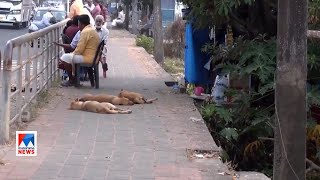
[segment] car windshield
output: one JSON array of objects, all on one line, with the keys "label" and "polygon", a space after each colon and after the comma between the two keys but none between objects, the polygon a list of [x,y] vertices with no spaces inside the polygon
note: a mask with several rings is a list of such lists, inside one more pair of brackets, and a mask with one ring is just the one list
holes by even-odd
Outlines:
[{"label": "car windshield", "polygon": [[4,1],[9,2],[13,4],[13,5],[17,5],[23,2],[21,1],[23,0],[6,0]]},{"label": "car windshield", "polygon": [[[56,21],[61,21],[65,19],[66,13],[62,11],[51,11],[51,12],[56,19],[58,20]],[[41,21],[43,16],[47,11],[48,10],[41,10],[37,11],[35,19],[37,21]]]}]

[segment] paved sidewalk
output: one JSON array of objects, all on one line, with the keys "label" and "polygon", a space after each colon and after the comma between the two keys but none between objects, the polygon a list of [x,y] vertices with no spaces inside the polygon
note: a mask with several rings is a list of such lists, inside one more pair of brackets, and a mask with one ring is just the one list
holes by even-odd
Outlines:
[{"label": "paved sidewalk", "polygon": [[[172,93],[170,89],[164,85],[164,80],[170,80],[170,76],[159,67],[154,61],[142,48],[135,47],[133,38],[113,37],[111,30],[111,37],[109,41],[108,60],[109,68],[107,80],[101,77],[101,88],[97,90],[88,88],[88,83],[82,89],[68,88],[59,89],[56,97],[44,108],[40,112],[36,120],[30,123],[26,130],[38,130],[38,157],[16,157],[14,144],[3,158],[6,165],[0,166],[0,180],[21,179],[43,180],[52,179],[77,179],[98,180],[102,179],[115,180],[169,180],[178,179],[185,180],[189,179],[200,180],[217,180],[232,179],[231,175],[219,175],[218,173],[227,172],[227,167],[221,163],[218,158],[189,160],[185,149],[218,150],[204,123],[191,121],[190,117],[202,118],[191,101],[186,95]],[[126,115],[103,115],[85,112],[67,110],[71,100],[85,93],[105,93],[117,95],[121,88],[142,93],[147,97],[158,97],[159,100],[151,104],[130,106],[134,113]]]}]

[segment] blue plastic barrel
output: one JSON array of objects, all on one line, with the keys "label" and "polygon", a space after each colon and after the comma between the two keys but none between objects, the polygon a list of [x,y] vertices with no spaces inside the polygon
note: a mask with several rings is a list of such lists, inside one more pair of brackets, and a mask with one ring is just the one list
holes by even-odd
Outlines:
[{"label": "blue plastic barrel", "polygon": [[185,45],[186,43],[185,50],[185,79],[188,83],[197,84],[213,84],[213,80],[209,76],[209,72],[208,70],[204,68],[204,66],[209,60],[210,56],[209,56],[205,53],[201,52],[201,48],[207,43],[210,42],[209,36],[210,30],[209,28],[201,29],[193,29],[192,24],[189,22],[186,23],[185,36]]}]

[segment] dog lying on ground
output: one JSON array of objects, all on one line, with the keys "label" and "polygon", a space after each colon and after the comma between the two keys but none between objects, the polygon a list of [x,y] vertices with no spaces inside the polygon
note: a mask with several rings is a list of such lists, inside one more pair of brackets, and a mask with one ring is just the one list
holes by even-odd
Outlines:
[{"label": "dog lying on ground", "polygon": [[133,105],[134,103],[130,100],[126,98],[122,97],[112,96],[114,95],[101,94],[95,95],[89,94],[85,94],[83,97],[79,98],[79,101],[84,101],[82,102],[89,101],[96,101],[102,103],[102,102],[106,102],[110,103],[114,105]]},{"label": "dog lying on ground", "polygon": [[84,101],[86,102],[79,101],[79,99],[74,100],[76,101],[71,102],[69,110],[78,110],[90,112],[104,114],[129,114],[133,112],[130,110],[125,110],[121,109],[110,103],[106,102],[101,103],[96,101]]},{"label": "dog lying on ground", "polygon": [[121,91],[118,96],[118,97],[122,98],[126,98],[133,102],[133,103],[138,104],[149,104],[153,102],[154,101],[158,100],[157,98],[147,99],[142,95],[143,94],[128,91],[121,89]]}]

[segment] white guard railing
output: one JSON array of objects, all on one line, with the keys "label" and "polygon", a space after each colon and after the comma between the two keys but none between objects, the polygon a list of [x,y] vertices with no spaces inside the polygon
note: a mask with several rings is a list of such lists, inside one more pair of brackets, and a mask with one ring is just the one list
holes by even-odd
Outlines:
[{"label": "white guard railing", "polygon": [[66,19],[64,21],[57,23],[39,31],[21,36],[8,41],[4,50],[2,64],[2,70],[1,74],[2,78],[0,89],[0,144],[6,143],[9,139],[9,128],[12,123],[21,121],[21,115],[42,90],[50,88],[53,81],[56,81],[60,74],[57,67],[58,63],[58,57],[61,55],[62,49],[52,43],[59,41],[63,29],[67,21]]}]

